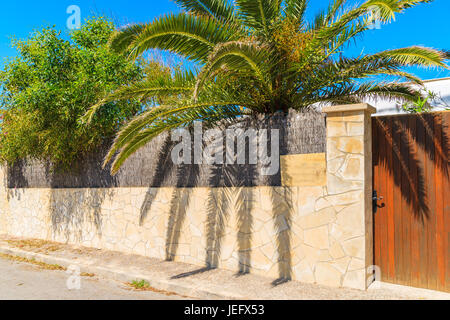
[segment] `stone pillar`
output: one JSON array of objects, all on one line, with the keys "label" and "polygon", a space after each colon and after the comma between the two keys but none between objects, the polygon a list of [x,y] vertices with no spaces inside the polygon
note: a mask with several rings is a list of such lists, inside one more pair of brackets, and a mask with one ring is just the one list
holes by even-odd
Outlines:
[{"label": "stone pillar", "polygon": [[371,114],[376,112],[375,108],[367,104],[356,104],[328,107],[322,110],[327,116],[327,189],[328,199],[332,202],[337,213],[336,223],[330,226],[329,234],[330,240],[339,243],[350,261],[341,281],[342,286],[366,290],[369,283],[368,279],[371,267],[373,263],[373,234],[372,223],[373,219],[372,206],[372,147]]}]

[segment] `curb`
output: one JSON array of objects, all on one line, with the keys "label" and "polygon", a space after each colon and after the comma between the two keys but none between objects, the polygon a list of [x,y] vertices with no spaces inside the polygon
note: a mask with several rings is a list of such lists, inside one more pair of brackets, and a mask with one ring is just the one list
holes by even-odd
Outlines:
[{"label": "curb", "polygon": [[98,276],[122,282],[130,282],[134,280],[144,280],[148,282],[150,286],[156,289],[170,292],[196,299],[211,300],[247,300],[244,296],[232,293],[224,292],[218,288],[202,289],[194,285],[177,283],[171,280],[150,278],[149,276],[128,271],[98,266],[94,266],[80,263],[74,259],[69,259],[51,256],[39,253],[25,251],[20,249],[7,247],[0,245],[0,253],[16,256],[28,259],[33,259],[37,261],[49,264],[56,264],[67,268],[72,265],[80,266],[82,272],[92,273]]}]

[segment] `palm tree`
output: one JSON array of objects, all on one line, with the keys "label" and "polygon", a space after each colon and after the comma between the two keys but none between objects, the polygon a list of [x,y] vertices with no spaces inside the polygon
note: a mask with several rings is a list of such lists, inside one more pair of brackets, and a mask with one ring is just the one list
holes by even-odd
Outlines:
[{"label": "palm tree", "polygon": [[150,79],[124,87],[111,94],[89,111],[87,120],[108,101],[140,97],[144,101],[158,101],[120,130],[105,160],[105,165],[114,158],[111,171],[116,173],[125,160],[137,150],[162,132],[191,124],[198,119],[211,126],[219,121],[238,119],[244,115],[267,114],[286,112],[290,109],[301,110],[322,104],[335,104],[356,103],[368,98],[397,99],[404,102],[417,100],[421,92],[402,80],[421,85],[422,81],[402,68],[410,66],[449,68],[445,63],[447,54],[442,51],[416,46],[345,58],[341,51],[371,27],[374,14],[383,23],[389,22],[406,9],[433,0],[366,0],[362,4],[352,7],[347,6],[344,0],[335,0],[311,22],[304,19],[308,0],[173,0],[184,9],[182,13],[165,15],[147,24],[139,24],[126,27],[116,33],[110,41],[111,48],[128,54],[134,60],[149,49],[166,50],[191,60],[201,67],[198,72],[176,72],[173,77]]}]

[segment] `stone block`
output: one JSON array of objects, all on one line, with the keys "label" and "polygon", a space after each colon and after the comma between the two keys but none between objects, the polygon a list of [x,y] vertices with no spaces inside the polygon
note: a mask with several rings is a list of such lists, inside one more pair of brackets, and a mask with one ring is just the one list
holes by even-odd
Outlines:
[{"label": "stone block", "polygon": [[331,257],[336,260],[342,258],[346,256],[346,254],[339,241],[332,241],[329,252],[330,252]]},{"label": "stone block", "polygon": [[330,173],[328,174],[327,175],[327,186],[328,194],[331,195],[340,194],[345,193],[350,191],[363,190],[364,186],[364,182],[362,181],[349,181],[337,176]]},{"label": "stone block", "polygon": [[281,156],[281,175],[282,185],[287,187],[298,186],[324,186],[326,183],[326,157],[325,153],[321,153],[317,154],[309,154],[287,155]]},{"label": "stone block", "polygon": [[341,284],[342,273],[332,266],[331,264],[327,263],[318,263],[318,264],[315,269],[314,275],[315,275],[316,282],[321,285],[324,285],[334,287],[340,287],[342,283]]},{"label": "stone block", "polygon": [[335,158],[333,158],[327,161],[327,166],[328,172],[335,174],[342,166],[344,163],[346,158],[345,155],[342,155]]},{"label": "stone block", "polygon": [[362,136],[360,137],[342,137],[330,138],[327,140],[335,141],[336,145],[336,148],[340,151],[346,153],[359,154],[363,154],[364,152],[364,140]]},{"label": "stone block", "polygon": [[301,216],[307,215],[315,211],[315,207],[317,199],[323,197],[323,187],[300,187],[299,190],[297,199],[298,209],[298,214]]},{"label": "stone block", "polygon": [[315,281],[314,273],[309,263],[305,260],[304,260],[296,264],[293,268],[293,275],[295,280],[307,283],[314,283]]},{"label": "stone block", "polygon": [[346,136],[347,134],[347,132],[346,123],[342,121],[330,121],[328,122],[327,123],[327,136],[329,137]]},{"label": "stone block", "polygon": [[352,288],[361,290],[365,290],[367,289],[366,278],[366,271],[364,270],[357,270],[353,271],[350,271],[346,272],[346,273],[343,280],[343,286],[348,288]]},{"label": "stone block", "polygon": [[354,204],[347,207],[337,214],[337,224],[343,228],[347,230],[353,230],[354,237],[355,236],[365,235],[365,224],[364,207],[363,203],[359,202],[359,203]]},{"label": "stone block", "polygon": [[357,191],[352,191],[339,194],[326,196],[325,199],[329,202],[334,206],[347,206],[364,200],[364,192],[361,190],[355,190]]},{"label": "stone block", "polygon": [[329,247],[328,226],[322,226],[320,227],[307,230],[304,231],[304,240],[305,244],[317,249],[328,249]]},{"label": "stone block", "polygon": [[364,160],[362,156],[348,156],[344,164],[340,169],[339,172],[340,176],[344,178],[346,180],[358,180],[362,181],[364,178]]},{"label": "stone block", "polygon": [[356,237],[358,238],[353,238],[342,242],[342,246],[346,254],[352,257],[355,257],[361,259],[365,259],[365,238],[363,237]]},{"label": "stone block", "polygon": [[365,128],[363,120],[358,122],[347,122],[347,126],[346,124],[347,130],[347,135],[350,136],[360,136],[364,135],[364,128]]},{"label": "stone block", "polygon": [[306,216],[303,216],[299,218],[299,225],[304,229],[309,229],[318,227],[326,225],[335,221],[336,217],[336,213],[332,207],[330,207],[321,210],[317,212],[312,213]]}]

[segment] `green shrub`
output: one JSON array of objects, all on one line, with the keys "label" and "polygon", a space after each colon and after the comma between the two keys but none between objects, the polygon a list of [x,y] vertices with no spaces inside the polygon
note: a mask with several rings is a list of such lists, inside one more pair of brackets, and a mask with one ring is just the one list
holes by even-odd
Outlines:
[{"label": "green shrub", "polygon": [[144,76],[144,67],[142,61],[130,62],[125,55],[113,52],[109,49],[107,44],[115,26],[105,18],[95,18],[85,22],[81,29],[72,31],[67,38],[53,28],[45,28],[32,34],[25,40],[13,40],[12,44],[18,51],[17,57],[9,61],[4,70],[0,72],[0,87],[2,91],[0,98],[2,117],[0,141],[0,156],[2,161],[12,163],[19,159],[28,158],[49,161],[62,169],[72,167],[80,157],[96,149],[106,139],[112,137],[124,122],[140,112],[141,104],[137,99],[109,103],[96,114],[92,122],[87,124],[80,120],[92,104],[96,103],[105,93],[112,92],[120,86],[134,81],[141,80]]}]

